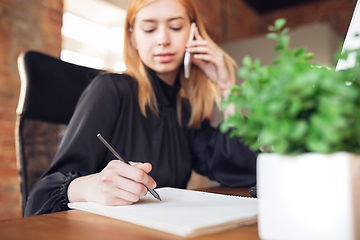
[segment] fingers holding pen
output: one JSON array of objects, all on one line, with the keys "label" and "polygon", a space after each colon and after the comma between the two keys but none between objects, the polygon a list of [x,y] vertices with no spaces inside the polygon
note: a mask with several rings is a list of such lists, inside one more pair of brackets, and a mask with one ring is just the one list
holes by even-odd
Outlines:
[{"label": "fingers holding pen", "polygon": [[118,160],[111,160],[108,164],[101,172],[79,177],[71,181],[67,190],[67,194],[69,202],[96,202],[107,205],[128,205],[138,201],[141,196],[145,196],[149,190],[145,187],[156,188],[156,183],[153,178],[146,174],[151,171],[152,166],[149,164],[133,163],[133,166],[129,165]]},{"label": "fingers holding pen", "polygon": [[[137,173],[139,173],[131,176],[131,173],[135,171],[130,171],[123,173],[119,172],[119,177],[127,178],[136,181],[134,182],[142,183],[146,186],[147,190],[157,199],[161,201],[161,199],[154,189],[150,189],[156,187],[156,183],[151,177],[146,174],[150,171],[151,171],[152,166],[149,164],[134,164],[135,167],[131,169],[136,169],[136,167],[138,168]],[[119,160],[123,163],[126,163],[128,169],[130,169],[131,163],[128,161],[123,159],[109,143],[102,137],[100,133],[97,136],[103,143],[117,158]],[[107,169],[114,169],[114,167],[120,163],[116,160],[113,160],[106,166],[102,172]],[[130,172],[130,177],[126,175]],[[121,169],[121,166],[120,168],[117,169]]]},{"label": "fingers holding pen", "polygon": [[156,183],[154,179],[150,176],[147,174],[151,171],[152,167],[151,164],[147,163],[131,163],[131,165],[129,165],[117,160],[109,161],[108,168],[114,171],[119,178],[124,178],[129,180],[133,182],[141,184],[152,189],[156,187]]},{"label": "fingers holding pen", "polygon": [[87,201],[92,201],[101,203],[107,205],[128,205],[138,201],[141,196],[145,196],[148,191],[145,186],[155,188],[157,183],[145,172],[151,170],[151,164],[134,164],[134,167],[117,160],[111,160],[108,164],[101,172],[95,175],[94,188],[97,189],[97,194],[91,195]]},{"label": "fingers holding pen", "polygon": [[[110,194],[109,188],[114,189],[115,189],[117,193],[119,191],[117,190],[124,191],[135,194],[135,195],[142,196],[146,195],[146,187],[141,183],[137,182],[130,178],[131,174],[127,176],[122,175],[118,168],[119,168],[119,164],[115,161],[111,161],[108,165],[108,169],[105,168],[102,172],[101,181],[104,185],[103,189],[106,194],[109,192]],[[139,199],[134,199],[133,202],[137,201]]]},{"label": "fingers holding pen", "polygon": [[98,198],[96,202],[98,202],[105,205],[129,205],[133,203],[138,201],[140,197],[141,196],[120,188],[115,185],[117,184],[112,184],[112,182],[106,180],[102,182],[100,189],[100,193]]},{"label": "fingers holding pen", "polygon": [[131,161],[128,163],[132,164],[130,165],[138,168],[141,169],[147,173],[149,173],[152,169],[152,165],[149,163],[132,162],[131,162]]}]

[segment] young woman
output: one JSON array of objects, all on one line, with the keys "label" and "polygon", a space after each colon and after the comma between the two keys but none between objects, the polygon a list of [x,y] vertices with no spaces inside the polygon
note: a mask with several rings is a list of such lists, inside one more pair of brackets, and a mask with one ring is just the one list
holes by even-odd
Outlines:
[{"label": "young woman", "polygon": [[[227,134],[211,127],[205,117],[211,113],[215,101],[227,96],[234,81],[234,70],[231,58],[220,49],[208,36],[194,4],[191,0],[134,0],[130,3],[126,20],[124,55],[127,70],[125,74],[106,73],[93,80],[82,95],[51,166],[30,193],[25,212],[25,216],[67,210],[67,203],[79,201],[91,201],[109,205],[122,205],[131,204],[138,201],[139,197],[147,194],[147,187],[151,188],[167,186],[182,188],[186,188],[192,169],[217,181],[226,186],[239,187],[251,186],[255,184],[256,155],[245,146],[237,138],[230,139]],[[134,162],[130,165],[125,164],[114,157],[97,137],[98,132],[126,159]],[[184,77],[183,62],[185,51],[192,53],[192,68],[189,80]],[[191,43],[187,43],[192,22],[196,22],[195,40]]]}]

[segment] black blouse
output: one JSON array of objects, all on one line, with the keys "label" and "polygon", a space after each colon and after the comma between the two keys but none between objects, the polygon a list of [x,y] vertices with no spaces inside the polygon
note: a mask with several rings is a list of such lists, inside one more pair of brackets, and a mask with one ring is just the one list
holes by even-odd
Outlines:
[{"label": "black blouse", "polygon": [[68,210],[67,188],[70,182],[77,177],[100,172],[109,162],[115,158],[99,140],[96,134],[101,133],[125,159],[138,162],[148,162],[152,164],[152,170],[149,174],[157,183],[157,187],[172,186],[170,187],[186,188],[192,169],[199,173],[217,181],[224,186],[237,187],[248,187],[254,185],[256,180],[256,155],[236,138],[229,139],[228,134],[221,133],[218,129],[211,127],[208,120],[204,120],[199,129],[186,127],[190,114],[190,109],[187,101],[183,101],[182,114],[182,124],[178,123],[176,107],[176,95],[180,88],[179,80],[172,86],[168,85],[158,78],[154,72],[149,70],[149,76],[157,98],[159,110],[158,117],[148,109],[147,118],[143,116],[139,108],[137,83],[129,75],[109,73],[99,76],[90,83],[80,98],[77,107],[64,135],[58,151],[50,167],[30,192],[25,211],[25,216]]}]

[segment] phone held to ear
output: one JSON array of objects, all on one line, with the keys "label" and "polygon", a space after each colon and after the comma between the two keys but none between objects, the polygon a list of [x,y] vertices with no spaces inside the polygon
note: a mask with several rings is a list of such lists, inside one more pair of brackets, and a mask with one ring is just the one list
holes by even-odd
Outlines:
[{"label": "phone held to ear", "polygon": [[[185,53],[184,62],[184,73],[186,79],[187,77],[187,80],[190,76],[191,65],[190,58],[190,53],[188,52]],[[194,37],[194,33],[196,25],[195,22],[192,22],[191,26],[190,33],[188,40],[188,43],[192,41],[193,41]]]}]

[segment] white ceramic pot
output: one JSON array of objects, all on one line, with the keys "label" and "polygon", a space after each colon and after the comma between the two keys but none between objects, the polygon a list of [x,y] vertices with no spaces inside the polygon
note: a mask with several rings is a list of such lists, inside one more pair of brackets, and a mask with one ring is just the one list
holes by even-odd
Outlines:
[{"label": "white ceramic pot", "polygon": [[259,154],[257,165],[257,192],[259,203],[258,226],[260,238],[270,240],[290,240],[294,239],[305,240],[332,240],[349,240],[360,239],[360,156],[342,152],[331,154],[309,153],[296,156],[287,156],[269,153]]}]

